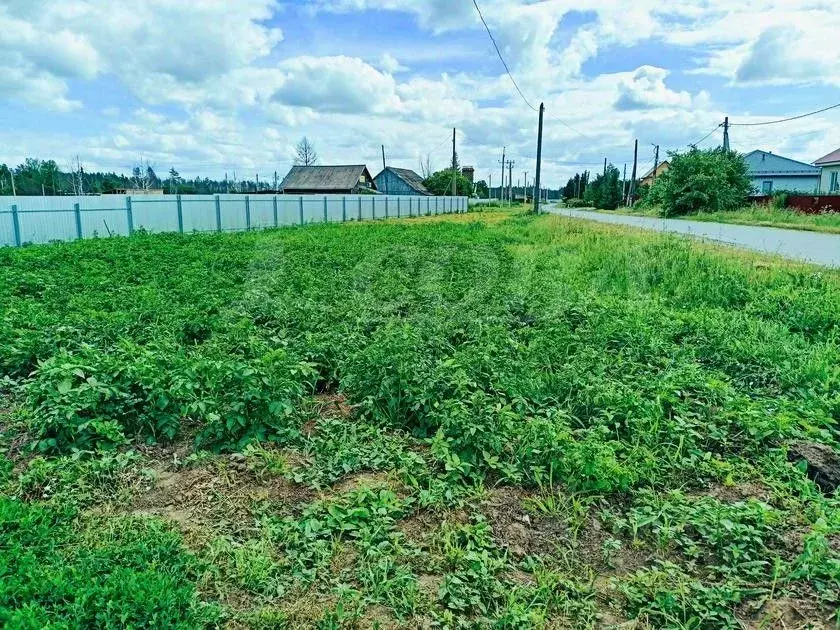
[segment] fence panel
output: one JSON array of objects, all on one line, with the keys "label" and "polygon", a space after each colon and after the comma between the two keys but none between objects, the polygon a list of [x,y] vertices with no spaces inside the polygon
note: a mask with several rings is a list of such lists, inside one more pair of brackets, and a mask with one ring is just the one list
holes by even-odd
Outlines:
[{"label": "fence panel", "polygon": [[[181,195],[181,204],[182,226],[184,233],[201,232],[214,232],[217,228],[215,206],[215,197],[211,195]],[[137,203],[136,198],[132,198],[132,206],[135,207]]]},{"label": "fence panel", "polygon": [[163,197],[151,196],[133,196],[132,203],[133,222],[135,230],[142,229],[149,232],[177,232],[179,229],[177,207],[177,201],[174,196]]},{"label": "fence panel", "polygon": [[[127,197],[123,195],[35,197],[0,197],[0,246],[34,244],[130,234],[131,229],[152,232],[185,232],[241,231],[314,223],[403,218],[467,211],[467,198],[366,195],[254,195],[226,194],[222,195],[146,196],[142,195]],[[12,214],[12,205],[18,209]]]}]

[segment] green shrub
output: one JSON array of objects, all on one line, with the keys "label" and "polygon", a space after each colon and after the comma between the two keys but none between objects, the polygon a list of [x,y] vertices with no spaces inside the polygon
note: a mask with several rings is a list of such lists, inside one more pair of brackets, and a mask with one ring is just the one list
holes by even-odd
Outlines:
[{"label": "green shrub", "polygon": [[574,199],[569,199],[564,202],[565,207],[572,208],[581,208],[590,207],[591,205],[590,203],[583,199],[572,198]]},{"label": "green shrub", "polygon": [[676,216],[707,212],[731,211],[741,208],[752,189],[747,167],[743,157],[737,153],[721,149],[701,150],[694,149],[686,153],[670,153],[670,169],[659,178],[651,189],[651,205],[660,199],[664,216]]}]

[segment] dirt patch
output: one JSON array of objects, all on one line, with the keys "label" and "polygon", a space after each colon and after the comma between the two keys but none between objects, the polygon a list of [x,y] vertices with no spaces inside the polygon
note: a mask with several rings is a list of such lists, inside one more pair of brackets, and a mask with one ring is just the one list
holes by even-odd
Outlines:
[{"label": "dirt patch", "polygon": [[816,630],[826,629],[835,627],[831,619],[832,615],[829,611],[819,605],[815,598],[798,598],[783,597],[760,603],[760,607],[755,609],[755,602],[747,602],[738,607],[736,611],[736,616],[744,628],[767,630],[771,628],[810,628]]},{"label": "dirt patch", "polygon": [[348,419],[352,417],[354,407],[348,403],[346,398],[343,394],[337,393],[324,393],[316,395],[313,399],[316,412],[323,418]]},{"label": "dirt patch", "polygon": [[428,601],[433,602],[438,600],[440,588],[444,581],[444,576],[437,574],[418,574],[417,579],[418,587],[419,591]]},{"label": "dirt patch", "polygon": [[187,533],[199,530],[236,535],[247,535],[255,532],[256,526],[253,515],[253,509],[258,503],[267,502],[281,506],[279,511],[288,510],[290,514],[293,507],[298,504],[311,501],[314,497],[313,490],[278,476],[258,477],[249,471],[232,466],[230,458],[219,458],[200,466],[177,469],[154,469],[152,478],[142,491],[135,496],[128,512],[136,515],[154,515],[170,520]]},{"label": "dirt patch", "polygon": [[488,497],[480,508],[493,529],[497,542],[517,559],[527,555],[537,555],[552,554],[560,543],[568,538],[568,528],[559,518],[529,514],[523,506],[523,501],[531,495],[520,489],[509,487],[499,487],[490,491]]},{"label": "dirt patch", "polygon": [[807,476],[814,481],[824,493],[829,494],[840,486],[840,454],[827,445],[814,442],[795,442],[790,445],[789,452],[789,458],[795,462],[804,460],[807,464]]},{"label": "dirt patch", "polygon": [[375,604],[368,607],[355,626],[361,629],[375,629],[388,630],[402,627],[393,616],[388,608],[379,604]]},{"label": "dirt patch", "polygon": [[448,512],[435,512],[427,510],[420,510],[411,516],[398,522],[396,526],[406,537],[408,541],[422,548],[428,548],[440,531],[441,526],[445,522],[461,524],[465,524],[470,522],[469,514],[463,510],[459,510]]},{"label": "dirt patch", "polygon": [[707,488],[696,492],[689,493],[689,496],[696,497],[708,496],[723,502],[731,503],[742,502],[752,498],[768,504],[772,497],[771,490],[763,484],[758,482],[742,482],[732,485],[714,484]]},{"label": "dirt patch", "polygon": [[388,473],[384,472],[364,472],[347,476],[332,487],[334,491],[340,493],[347,493],[365,488],[369,489],[374,488],[390,488],[391,486]]}]

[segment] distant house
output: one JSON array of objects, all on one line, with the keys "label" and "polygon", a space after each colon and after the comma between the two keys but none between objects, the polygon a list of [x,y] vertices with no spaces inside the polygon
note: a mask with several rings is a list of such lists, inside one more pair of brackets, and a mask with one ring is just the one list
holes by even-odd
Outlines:
[{"label": "distant house", "polygon": [[279,187],[284,194],[357,194],[375,191],[376,187],[368,169],[363,165],[342,165],[340,166],[294,166],[285,177]]},{"label": "distant house", "polygon": [[820,180],[818,192],[826,194],[836,194],[840,193],[840,149],[835,151],[817,160],[814,164],[820,168]]},{"label": "distant house", "polygon": [[378,191],[385,194],[392,195],[413,195],[430,196],[431,192],[424,186],[422,177],[412,170],[391,167],[387,167],[374,178],[374,182]]},{"label": "distant house", "polygon": [[660,163],[654,170],[653,168],[645,175],[641,178],[640,183],[641,186],[648,186],[652,185],[656,178],[662,175],[670,169],[670,164],[667,160]]},{"label": "distant house", "polygon": [[820,171],[818,167],[758,149],[744,156],[752,183],[754,195],[770,195],[777,191],[783,190],[792,192],[813,193],[819,189]]},{"label": "distant house", "polygon": [[133,196],[150,195],[164,195],[165,193],[164,189],[148,189],[130,188],[128,189],[119,189],[115,190],[110,194],[127,195]]}]

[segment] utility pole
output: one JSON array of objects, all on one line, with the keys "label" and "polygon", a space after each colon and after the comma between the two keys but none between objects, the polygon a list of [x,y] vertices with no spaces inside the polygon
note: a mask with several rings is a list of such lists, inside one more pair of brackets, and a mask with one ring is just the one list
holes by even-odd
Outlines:
[{"label": "utility pole", "polygon": [[512,170],[515,165],[515,161],[508,160],[507,165],[508,163],[508,205],[510,206],[512,203],[512,192],[513,194],[512,185]]},{"label": "utility pole", "polygon": [[607,167],[607,163],[608,159],[609,158],[605,157],[604,162],[603,176],[605,177],[606,175]]},{"label": "utility pole", "polygon": [[505,158],[505,153],[506,147],[503,147],[503,151],[501,164],[502,168],[501,178],[500,193],[500,202],[504,203],[504,190]]},{"label": "utility pole", "polygon": [[[541,163],[542,144],[543,128],[544,104],[541,102],[539,112],[538,134],[537,147],[537,155],[534,188],[538,193],[540,189]],[[538,215],[540,207],[538,195],[535,195],[534,204],[534,213]]]},{"label": "utility pole", "polygon": [[622,193],[623,199],[626,199],[627,189],[627,177],[626,179],[627,171],[627,165],[625,162],[623,170],[622,187]]},{"label": "utility pole", "polygon": [[274,172],[274,192],[277,192],[278,188],[278,175],[276,169]]},{"label": "utility pole", "polygon": [[456,128],[453,128],[453,132],[452,145],[453,149],[452,156],[452,197],[457,196],[457,169],[456,146]]},{"label": "utility pole", "polygon": [[655,183],[656,181],[659,162],[659,149],[660,149],[659,145],[654,145],[655,147],[654,167],[653,174],[653,182]]},{"label": "utility pole", "polygon": [[488,187],[489,197],[491,201],[493,199],[492,186],[492,173],[488,175],[488,181],[489,183]]},{"label": "utility pole", "polygon": [[9,169],[10,174],[12,193],[13,196],[16,196],[16,190],[14,176],[14,172],[13,167]]},{"label": "utility pole", "polygon": [[[382,146],[381,144],[382,154],[383,172],[385,171],[386,167],[386,162],[384,144]],[[386,195],[388,194],[387,185],[387,176],[383,176],[383,180],[385,183],[385,191],[384,191]]]},{"label": "utility pole", "polygon": [[524,178],[523,195],[526,203],[528,202],[527,198],[528,182],[527,175],[527,171],[525,171],[524,174]]},{"label": "utility pole", "polygon": [[724,122],[724,134],[723,145],[724,151],[729,152],[730,150],[729,124],[729,117],[727,116]]},{"label": "utility pole", "polygon": [[630,183],[627,201],[627,207],[632,207],[634,199],[635,187],[637,175],[638,151],[638,139],[635,140],[634,155],[634,161],[633,165],[631,182]]}]

